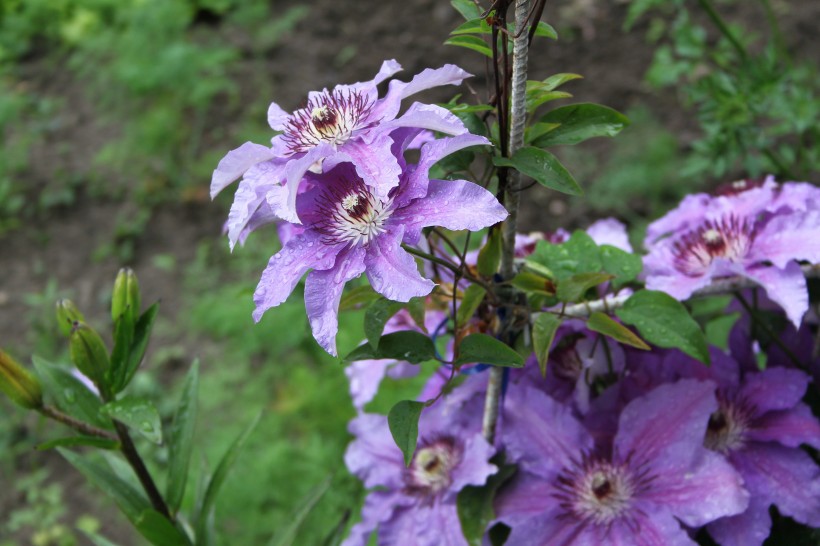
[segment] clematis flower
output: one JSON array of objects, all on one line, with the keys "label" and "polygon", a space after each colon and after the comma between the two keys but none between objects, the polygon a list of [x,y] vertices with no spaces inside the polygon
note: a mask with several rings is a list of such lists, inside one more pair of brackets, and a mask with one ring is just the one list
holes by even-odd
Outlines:
[{"label": "clematis flower", "polygon": [[282,133],[272,138],[270,147],[249,142],[230,152],[222,159],[213,174],[211,185],[212,198],[232,182],[243,175],[231,213],[236,218],[228,230],[232,245],[236,243],[242,230],[240,219],[247,221],[256,214],[274,216],[292,223],[300,223],[295,209],[298,190],[305,172],[325,172],[342,162],[353,162],[358,176],[375,196],[385,200],[389,191],[398,184],[402,168],[390,151],[393,145],[392,132],[404,128],[431,130],[450,135],[464,134],[468,131],[457,117],[439,106],[413,103],[402,116],[398,116],[402,100],[425,89],[445,85],[457,85],[471,75],[454,65],[446,65],[438,69],[426,69],[407,82],[392,81],[385,96],[379,99],[377,85],[400,71],[401,67],[395,60],[384,61],[374,80],[309,93],[306,106],[289,114],[274,102],[269,106],[268,119],[271,128]]},{"label": "clematis flower", "polygon": [[451,230],[478,230],[503,220],[508,213],[491,193],[477,185],[464,180],[448,181],[427,179],[429,167],[444,155],[466,146],[489,143],[483,137],[463,135],[424,144],[418,165],[405,166],[399,157],[404,169],[398,187],[385,198],[379,197],[364,182],[350,163],[341,163],[325,174],[305,176],[310,188],[297,197],[297,210],[305,230],[290,239],[278,253],[271,258],[254,294],[255,310],[253,316],[258,321],[266,310],[285,301],[301,277],[310,269],[305,286],[305,304],[314,337],[330,354],[336,355],[335,336],[338,330],[337,312],[344,284],[365,272],[374,290],[390,300],[405,302],[431,292],[434,283],[420,275],[415,260],[401,245],[417,243],[421,237],[421,228],[438,225]]},{"label": "clematis flower", "polygon": [[790,321],[797,327],[809,305],[806,281],[797,260],[820,261],[820,210],[744,215],[737,213],[728,201],[710,208],[706,218],[653,245],[644,260],[644,271],[647,289],[664,291],[683,301],[696,290],[710,284],[713,279],[740,276],[754,281],[764,288],[769,298],[782,307]]},{"label": "clematis flower", "polygon": [[748,506],[748,495],[738,474],[720,455],[705,450],[701,443],[710,416],[717,408],[713,383],[685,380],[662,386],[632,401],[621,411],[617,433],[607,446],[595,446],[592,438],[567,408],[538,390],[526,388],[516,394],[515,404],[508,404],[503,434],[508,454],[520,464],[519,474],[495,501],[498,519],[513,528],[507,543],[519,546],[573,546],[606,544],[650,546],[695,545],[682,526],[698,527],[722,517],[741,513]]},{"label": "clematis flower", "polygon": [[378,543],[399,546],[466,546],[456,509],[456,495],[465,485],[482,485],[498,468],[488,461],[495,451],[480,435],[481,397],[477,395],[463,412],[441,413],[442,403],[424,410],[419,421],[419,442],[410,466],[405,467],[402,455],[392,439],[385,415],[361,414],[350,423],[349,430],[357,437],[346,450],[345,461],[348,469],[362,480],[366,488],[378,488],[368,494],[362,512],[362,521],[353,527],[343,546],[363,546],[367,544],[369,535],[378,528]]}]

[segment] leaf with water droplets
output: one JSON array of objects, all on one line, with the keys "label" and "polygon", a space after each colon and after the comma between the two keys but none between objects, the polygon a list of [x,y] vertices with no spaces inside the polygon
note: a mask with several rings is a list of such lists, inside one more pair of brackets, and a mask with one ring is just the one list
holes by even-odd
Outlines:
[{"label": "leaf with water droplets", "polygon": [[99,413],[102,404],[97,395],[88,388],[81,380],[76,377],[65,367],[49,363],[41,358],[34,356],[32,360],[44,387],[46,393],[52,397],[57,406],[66,413],[99,427],[112,428],[111,422]]},{"label": "leaf with water droplets", "polygon": [[458,346],[458,356],[454,362],[455,366],[471,363],[482,363],[497,366],[519,368],[524,366],[524,358],[512,348],[500,341],[486,334],[476,333],[464,338]]},{"label": "leaf with water droplets", "polygon": [[501,167],[511,167],[532,178],[545,187],[567,194],[575,196],[583,196],[583,191],[569,172],[554,155],[545,150],[531,146],[527,146],[516,151],[512,158],[495,157],[493,161],[495,165]]},{"label": "leaf with water droplets", "polygon": [[651,348],[633,332],[604,313],[598,312],[593,312],[590,316],[587,322],[587,327],[591,330],[605,335],[621,343],[626,344],[644,350],[650,350]]},{"label": "leaf with water droplets", "polygon": [[594,137],[611,137],[616,135],[630,123],[627,117],[610,108],[601,105],[589,103],[581,103],[560,107],[550,111],[538,121],[542,123],[556,123],[560,126],[532,142],[534,146],[545,147],[559,145],[573,145]]},{"label": "leaf with water droplets", "polygon": [[148,399],[126,396],[121,399],[113,401],[103,406],[100,411],[104,414],[123,423],[138,432],[150,441],[157,444],[162,443],[162,431],[159,413],[152,403]]},{"label": "leaf with water droplets", "polygon": [[391,359],[409,362],[415,364],[434,359],[436,354],[434,345],[431,339],[422,333],[410,330],[406,330],[389,334],[381,337],[378,344],[378,348],[374,349],[371,344],[364,344],[356,348],[343,359],[347,361],[355,361],[371,359]]}]

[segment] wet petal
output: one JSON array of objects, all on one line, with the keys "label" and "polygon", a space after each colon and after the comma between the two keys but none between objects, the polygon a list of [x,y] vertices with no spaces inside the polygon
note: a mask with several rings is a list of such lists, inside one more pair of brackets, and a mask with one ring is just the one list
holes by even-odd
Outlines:
[{"label": "wet petal", "polygon": [[443,85],[459,85],[463,80],[472,75],[454,65],[449,64],[437,69],[426,69],[416,75],[409,83],[395,80],[390,83],[386,96],[375,105],[371,115],[371,119],[391,120],[395,118],[399,111],[400,105],[402,100],[414,94],[424,90]]},{"label": "wet petal", "polygon": [[305,286],[305,307],[314,338],[325,350],[333,356],[337,355],[335,338],[338,331],[338,310],[345,283],[357,277],[365,270],[364,260],[365,250],[359,246],[339,253],[332,268],[320,271],[315,269],[307,276]]},{"label": "wet petal", "polygon": [[255,164],[271,159],[273,155],[272,151],[268,147],[250,142],[246,142],[238,148],[230,151],[219,163],[216,169],[213,173],[210,189],[210,194],[212,199],[223,189],[242,175]]},{"label": "wet petal", "polygon": [[343,161],[349,161],[353,163],[357,173],[367,185],[373,188],[379,197],[385,198],[390,190],[399,184],[399,177],[402,172],[401,168],[396,158],[391,152],[393,141],[388,135],[382,134],[371,143],[367,145],[357,140],[350,140],[341,147],[332,161],[328,163],[328,169]]},{"label": "wet petal", "polygon": [[389,232],[382,235],[373,240],[368,248],[365,263],[367,267],[367,276],[373,288],[386,298],[395,301],[407,302],[414,297],[428,295],[436,284],[421,276],[414,258],[400,247],[403,232],[400,228],[394,232]]},{"label": "wet petal", "polygon": [[483,485],[489,476],[496,473],[499,469],[488,461],[496,451],[480,434],[474,434],[466,440],[461,463],[454,469],[451,476],[452,480],[449,490],[456,493],[467,485]]},{"label": "wet petal", "polygon": [[820,211],[809,211],[780,215],[776,216],[769,221],[755,239],[753,250],[755,256],[761,261],[768,261],[772,263],[778,268],[783,268],[794,260],[804,260],[814,263],[820,262]]},{"label": "wet petal", "polygon": [[799,403],[805,393],[810,380],[809,376],[799,370],[780,368],[770,368],[760,372],[747,374],[744,382],[739,393],[739,397],[753,403],[761,414],[771,410],[784,410],[792,408]]},{"label": "wet petal", "polygon": [[383,123],[378,127],[379,131],[391,131],[395,129],[404,127],[425,129],[451,135],[458,135],[466,133],[467,129],[462,121],[455,115],[440,106],[414,103],[402,116],[391,121]]},{"label": "wet petal", "polygon": [[271,128],[276,131],[283,131],[290,114],[286,112],[277,104],[272,102],[269,107],[267,115],[268,122]]},{"label": "wet petal", "polygon": [[798,447],[804,443],[820,450],[820,424],[807,405],[801,403],[795,407],[788,410],[770,412],[754,420],[753,426],[746,434],[746,439],[758,442],[776,442],[787,447]]},{"label": "wet petal", "polygon": [[785,265],[784,270],[776,267],[751,267],[744,272],[745,276],[759,283],[766,291],[768,297],[782,307],[790,321],[798,328],[803,316],[808,309],[808,292],[805,277],[799,265],[793,260]]},{"label": "wet petal", "polygon": [[757,496],[752,496],[749,507],[741,514],[720,519],[706,526],[710,535],[722,546],[760,546],[769,535],[771,527],[771,519],[769,513],[769,503]]}]

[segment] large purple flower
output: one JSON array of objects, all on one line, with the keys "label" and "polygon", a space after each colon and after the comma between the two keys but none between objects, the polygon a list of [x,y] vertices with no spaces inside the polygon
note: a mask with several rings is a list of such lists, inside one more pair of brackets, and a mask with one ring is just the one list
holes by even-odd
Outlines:
[{"label": "large purple flower", "polygon": [[456,496],[465,485],[482,485],[498,469],[488,461],[495,451],[480,434],[481,397],[474,397],[464,412],[444,413],[445,404],[440,403],[423,411],[419,424],[419,443],[410,466],[405,467],[402,455],[391,437],[385,416],[362,413],[350,423],[349,429],[356,437],[344,456],[349,470],[363,480],[365,487],[378,488],[368,494],[362,512],[362,522],[354,526],[343,546],[363,546],[368,543],[368,536],[378,527],[379,544],[398,546],[466,546],[456,509]]},{"label": "large purple flower", "polygon": [[[300,222],[295,209],[298,188],[306,171],[325,172],[341,162],[352,162],[359,177],[375,196],[384,199],[390,190],[398,184],[402,168],[390,151],[393,145],[392,132],[402,128],[428,129],[451,135],[465,134],[467,130],[457,117],[439,106],[415,103],[402,115],[398,116],[402,100],[418,92],[441,85],[458,84],[470,74],[453,65],[422,71],[409,82],[392,81],[385,97],[379,99],[377,85],[401,70],[401,66],[393,60],[385,61],[374,79],[349,85],[339,85],[330,90],[309,92],[306,106],[289,114],[275,103],[270,104],[268,119],[270,126],[281,133],[273,137],[271,147],[247,142],[224,157],[213,174],[211,185],[212,197],[238,178],[244,175],[231,213],[237,218],[249,218],[255,214],[271,215],[293,223]],[[235,222],[229,228],[230,242],[234,245],[242,228]]]},{"label": "large purple flower", "polygon": [[372,192],[350,163],[343,163],[321,176],[307,175],[308,190],[300,194],[297,200],[298,215],[304,226],[304,231],[290,239],[278,253],[272,257],[256,289],[254,319],[259,320],[265,311],[284,302],[304,273],[311,269],[305,284],[305,304],[314,337],[331,354],[336,354],[335,338],[338,328],[337,311],[344,284],[365,272],[374,289],[388,299],[405,302],[414,297],[428,295],[435,284],[420,275],[415,260],[401,245],[418,243],[423,227],[440,226],[454,230],[478,230],[503,220],[508,214],[491,193],[477,185],[464,180],[448,181],[427,179],[429,167],[444,155],[466,146],[489,143],[485,138],[467,134],[424,144],[418,165],[405,166],[399,152],[399,162],[404,168],[398,187],[382,198]]},{"label": "large purple flower", "polygon": [[503,434],[509,455],[520,463],[519,476],[502,493],[496,503],[499,519],[512,528],[508,543],[518,546],[538,545],[573,546],[605,544],[639,546],[662,546],[695,545],[681,524],[698,527],[721,517],[741,513],[748,505],[748,496],[738,475],[722,456],[703,449],[702,440],[710,416],[717,408],[713,383],[686,380],[664,385],[629,403],[621,412],[617,433],[611,443],[596,446],[591,436],[571,414],[570,410],[538,390],[526,388],[519,392],[514,404],[508,404]]},{"label": "large purple flower", "polygon": [[820,261],[820,210],[798,211],[786,211],[773,214],[757,210],[750,214],[739,213],[732,200],[714,201],[698,222],[687,224],[673,235],[654,244],[644,260],[644,270],[647,288],[664,291],[681,300],[688,298],[695,290],[707,286],[715,278],[741,276],[753,280],[766,290],[768,296],[785,310],[790,321],[797,326],[808,307],[808,297],[805,279],[797,260]]},{"label": "large purple flower", "polygon": [[705,440],[706,447],[724,455],[742,476],[751,495],[749,508],[741,514],[721,519],[708,525],[709,533],[723,546],[760,546],[769,534],[771,523],[769,508],[773,503],[781,513],[809,526],[820,527],[820,468],[799,446],[804,443],[820,450],[820,424],[807,405],[801,402],[810,378],[799,370],[776,367],[754,372],[745,372],[733,358],[713,350],[711,372],[718,384],[718,408],[710,418]]}]

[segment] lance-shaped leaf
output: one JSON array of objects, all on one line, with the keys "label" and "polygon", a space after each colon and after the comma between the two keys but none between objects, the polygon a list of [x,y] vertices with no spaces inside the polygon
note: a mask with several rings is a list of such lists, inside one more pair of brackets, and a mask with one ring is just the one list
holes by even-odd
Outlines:
[{"label": "lance-shaped leaf", "polygon": [[613,276],[607,273],[595,272],[588,272],[584,273],[579,273],[563,280],[559,281],[556,291],[556,295],[559,300],[566,303],[577,302],[581,300],[589,289],[594,287],[613,278]]},{"label": "lance-shaped leaf", "polygon": [[652,349],[639,337],[633,332],[604,313],[600,312],[593,312],[587,321],[587,327],[591,330],[607,336],[621,343],[626,344],[644,350]]},{"label": "lance-shaped leaf", "polygon": [[424,407],[424,403],[415,401],[405,400],[397,403],[392,407],[388,415],[388,425],[392,436],[397,446],[403,454],[405,465],[409,466],[415,452],[418,435],[418,424],[419,418]]},{"label": "lance-shaped leaf", "polygon": [[561,244],[552,244],[542,240],[538,242],[535,250],[528,261],[543,265],[549,269],[559,281],[570,277],[578,273],[600,272],[602,267],[599,248],[588,234],[580,230],[574,232],[568,240]]},{"label": "lance-shaped leaf", "polygon": [[562,321],[559,317],[550,313],[540,313],[536,318],[533,324],[532,330],[533,346],[542,376],[546,376],[547,363],[549,354],[556,332]]},{"label": "lance-shaped leaf", "polygon": [[45,388],[46,393],[51,396],[57,406],[64,412],[99,427],[112,428],[111,421],[98,413],[102,405],[98,396],[90,390],[87,386],[64,367],[52,364],[34,355],[32,361]]},{"label": "lance-shaped leaf", "polygon": [[482,363],[496,366],[520,368],[524,366],[524,358],[516,351],[502,342],[486,334],[476,333],[464,338],[458,346],[458,356],[454,362],[455,366],[471,363]]},{"label": "lance-shaped leaf", "polygon": [[302,500],[294,513],[288,519],[288,523],[281,529],[279,529],[271,540],[268,546],[292,546],[296,538],[296,534],[309,515],[319,502],[329,490],[332,482],[332,476],[329,476],[320,483],[312,488]]},{"label": "lance-shaped leaf", "polygon": [[137,529],[153,546],[184,546],[192,544],[187,536],[156,510],[150,509],[143,512],[135,523]]},{"label": "lance-shaped leaf", "polygon": [[53,440],[39,444],[35,447],[39,451],[43,451],[59,447],[70,447],[83,446],[94,447],[100,449],[111,450],[118,449],[120,445],[118,441],[109,439],[89,436],[73,436]]},{"label": "lance-shaped leaf", "polygon": [[339,310],[341,312],[358,309],[369,305],[381,296],[368,284],[347,290],[341,298]]},{"label": "lance-shaped leaf", "polygon": [[358,347],[346,356],[344,360],[351,361],[374,359],[390,359],[406,361],[415,364],[436,358],[435,347],[431,339],[424,334],[414,331],[407,330],[389,334],[382,337],[378,344],[378,348],[374,349],[370,344],[364,344]]},{"label": "lance-shaped leaf", "polygon": [[501,229],[490,229],[487,241],[479,251],[477,262],[477,267],[480,274],[485,277],[492,277],[497,271],[500,263],[502,246],[501,241]]},{"label": "lance-shaped leaf", "polygon": [[511,158],[496,157],[493,161],[496,166],[505,167],[512,167],[535,180],[542,185],[560,192],[575,196],[583,195],[583,191],[569,172],[554,155],[547,151],[536,147],[528,146],[517,150]]},{"label": "lance-shaped leaf", "polygon": [[475,313],[486,295],[486,291],[482,286],[475,284],[471,284],[464,292],[461,302],[456,315],[456,323],[458,327],[465,325]]},{"label": "lance-shaped leaf", "polygon": [[126,396],[126,397],[105,404],[100,410],[103,414],[123,423],[140,434],[153,443],[160,444],[162,440],[162,433],[160,417],[158,411],[150,401],[144,398]]},{"label": "lance-shaped leaf", "polygon": [[462,47],[476,51],[488,57],[492,58],[492,51],[488,44],[482,39],[476,36],[467,34],[463,35],[456,35],[449,38],[443,43],[446,45],[453,45]]},{"label": "lance-shaped leaf", "polygon": [[114,333],[114,346],[111,353],[111,362],[109,383],[114,387],[115,393],[119,392],[124,385],[129,365],[131,351],[134,341],[135,320],[134,313],[122,313],[115,322]]},{"label": "lance-shaped leaf", "polygon": [[154,322],[158,312],[159,304],[155,303],[143,313],[135,324],[133,340],[128,359],[124,375],[121,383],[115,386],[117,393],[127,386],[136,372],[145,354],[149,341]]},{"label": "lance-shaped leaf", "polygon": [[451,0],[451,5],[468,21],[480,18],[481,14],[481,8],[476,3],[471,0]]},{"label": "lance-shaped leaf", "polygon": [[510,282],[514,286],[525,292],[539,294],[546,296],[551,296],[555,295],[555,285],[552,280],[543,276],[530,271],[524,270],[517,274]]},{"label": "lance-shaped leaf", "polygon": [[169,451],[168,474],[166,500],[170,510],[174,513],[178,510],[182,502],[189,472],[189,466],[193,445],[193,437],[195,428],[198,405],[197,397],[199,381],[199,363],[195,360],[186,378],[170,429],[167,434]]},{"label": "lance-shaped leaf", "polygon": [[632,295],[625,303],[622,309],[615,310],[616,314],[623,322],[637,327],[643,338],[656,345],[665,348],[677,348],[697,359],[708,364],[710,360],[706,338],[700,327],[680,302],[664,292],[645,290],[641,290]]},{"label": "lance-shaped leaf", "polygon": [[544,147],[559,145],[573,145],[594,137],[615,136],[625,127],[629,125],[629,120],[622,114],[610,108],[596,104],[582,103],[560,107],[552,110],[538,120],[542,123],[556,123],[561,125],[533,142],[533,146]]},{"label": "lance-shaped leaf", "polygon": [[642,258],[638,255],[629,253],[610,245],[600,245],[600,257],[603,269],[614,276],[612,280],[612,286],[616,291],[624,285],[634,280],[642,270]]},{"label": "lance-shaped leaf", "polygon": [[366,338],[373,349],[377,349],[386,323],[394,315],[403,308],[405,304],[380,297],[371,304],[365,312],[364,323],[364,330]]},{"label": "lance-shaped leaf", "polygon": [[514,475],[517,469],[515,465],[501,465],[497,473],[488,477],[486,484],[480,486],[470,485],[464,487],[458,494],[456,503],[458,516],[464,536],[470,546],[481,546],[487,526],[495,517],[493,503],[498,489]]}]

